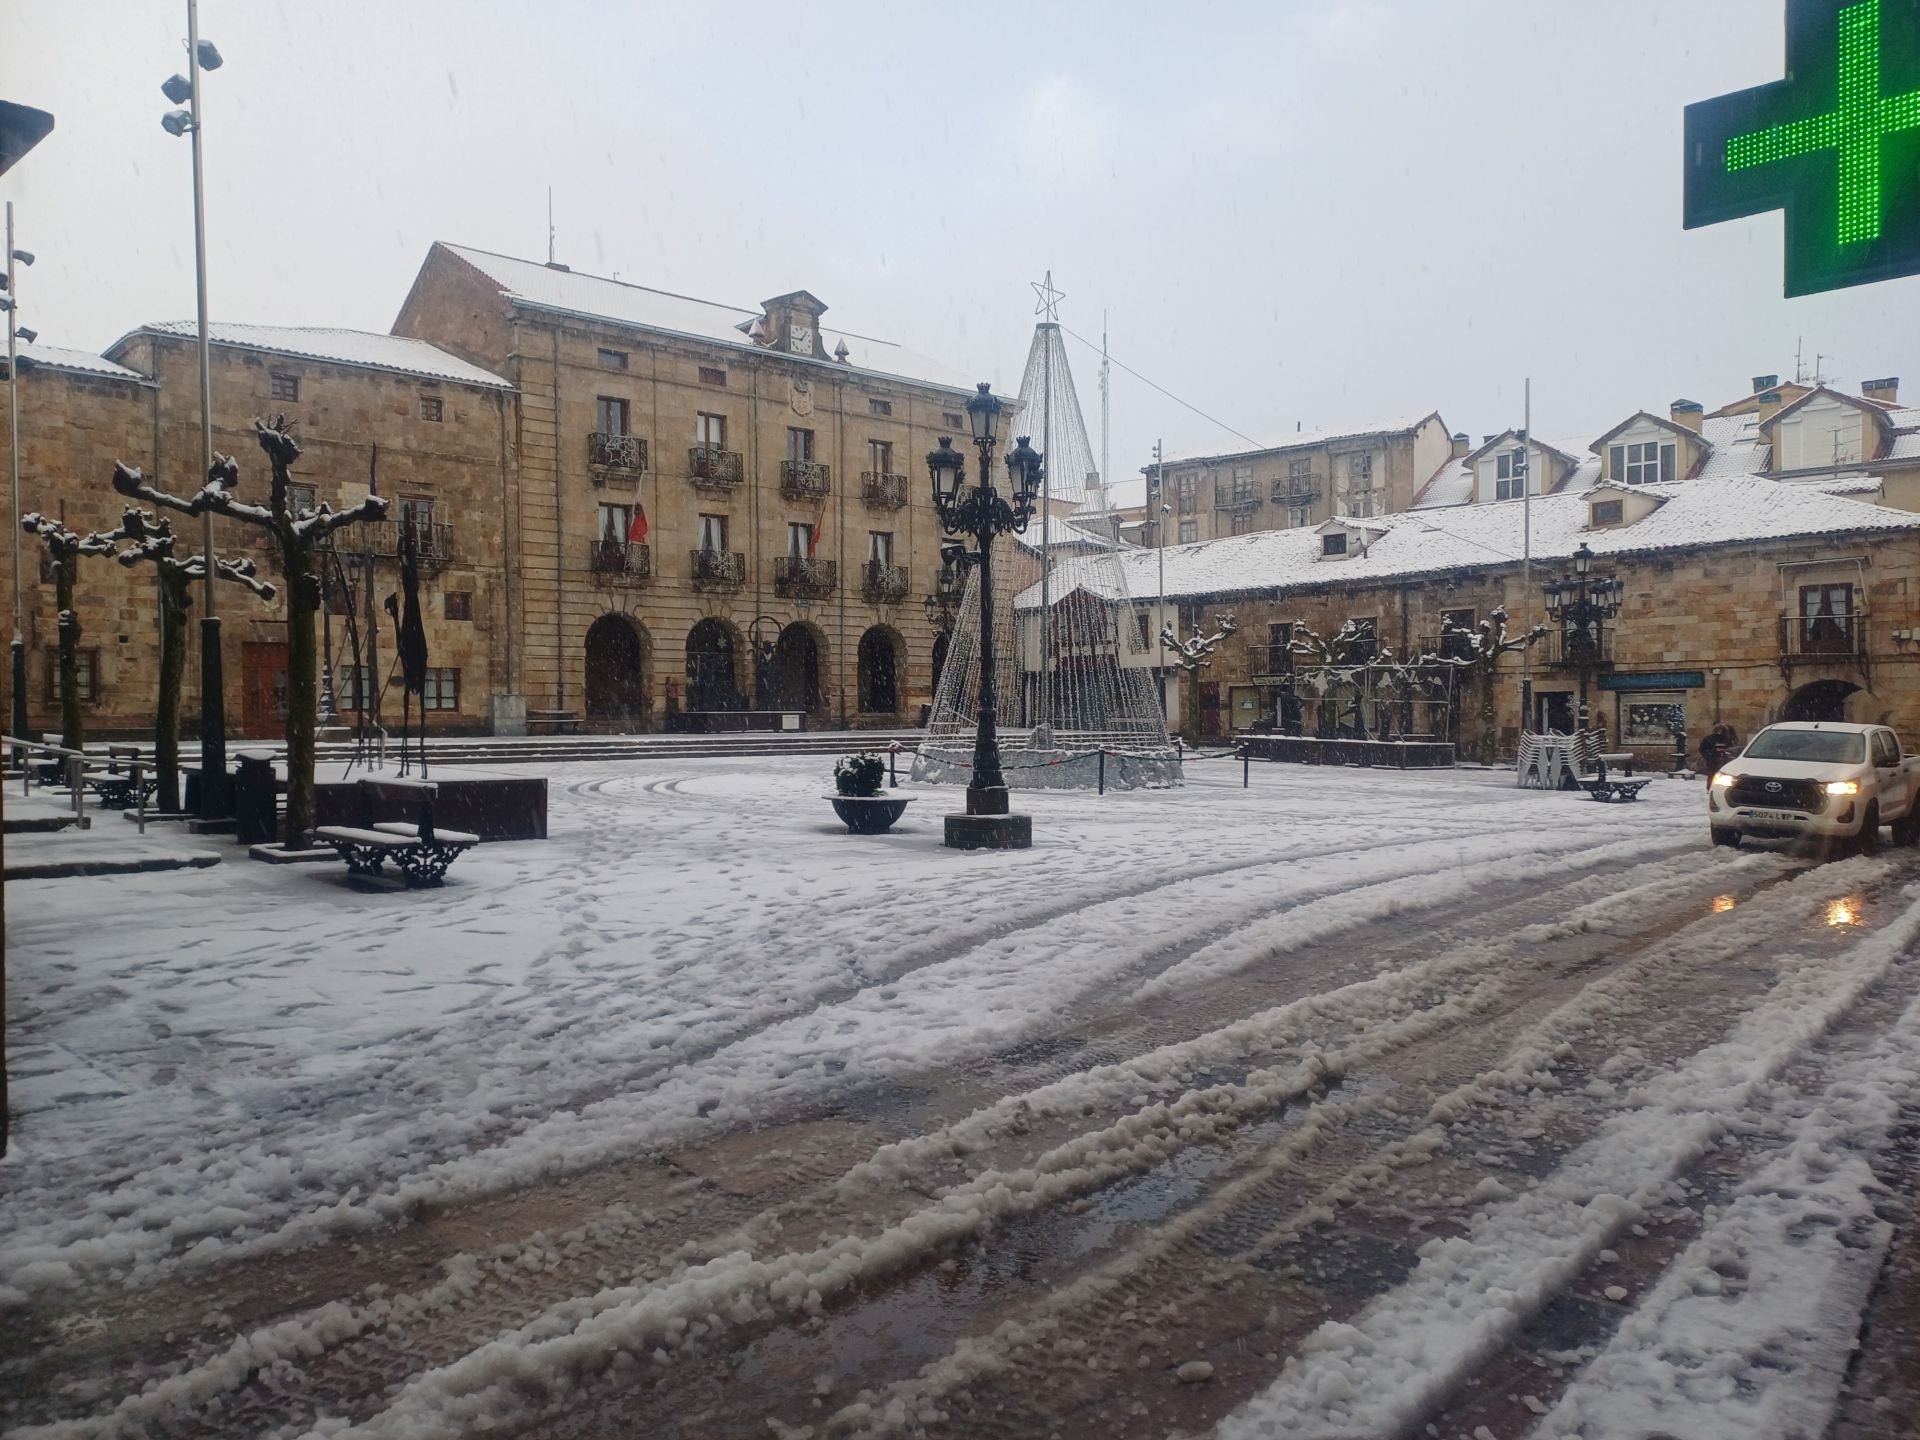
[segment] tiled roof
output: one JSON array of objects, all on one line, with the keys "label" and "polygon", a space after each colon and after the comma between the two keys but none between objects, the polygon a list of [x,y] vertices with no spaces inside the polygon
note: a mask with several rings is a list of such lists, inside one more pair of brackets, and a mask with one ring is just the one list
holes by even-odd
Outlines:
[{"label": "tiled roof", "polygon": [[43,345],[35,343],[19,347],[18,354],[25,370],[33,367],[61,370],[147,384],[149,379],[136,371],[120,365],[90,352]]},{"label": "tiled roof", "polygon": [[[495,283],[506,296],[530,306],[703,340],[760,353],[772,353],[750,339],[739,327],[762,317],[762,310],[696,299],[638,285],[441,242],[441,246]],[[810,361],[836,370],[850,368],[969,393],[975,388],[969,377],[897,344],[823,326],[819,336],[830,356],[844,340],[849,353],[845,368],[836,361]],[[800,364],[805,358],[786,356]]]},{"label": "tiled roof", "polygon": [[[1378,517],[1365,523],[1387,527],[1362,555],[1343,560],[1321,559],[1319,535],[1311,527],[1259,532],[1165,549],[1166,594],[1187,599],[1233,593],[1356,584],[1520,561],[1522,546],[1522,502],[1507,501]],[[1535,561],[1564,561],[1584,541],[1599,557],[1843,534],[1920,531],[1920,513],[1892,510],[1814,488],[1745,476],[1636,487],[1665,503],[1638,522],[1620,527],[1589,529],[1586,492],[1571,490],[1532,499],[1531,552]],[[1155,593],[1159,556],[1154,550],[1130,550],[1120,556],[1126,586],[1135,596]],[[1075,561],[1061,564],[1054,589],[1072,588]],[[1022,593],[1017,603],[1029,608],[1037,603],[1037,587]],[[1097,572],[1089,567],[1086,578],[1097,587]]]},{"label": "tiled roof", "polygon": [[[327,327],[292,327],[218,323],[209,326],[209,337],[212,344],[278,353],[301,358],[445,380],[488,389],[511,390],[511,383],[426,341],[401,336]],[[191,320],[150,323],[131,333],[197,337],[197,324]],[[132,338],[131,334],[108,348],[111,353]]]}]

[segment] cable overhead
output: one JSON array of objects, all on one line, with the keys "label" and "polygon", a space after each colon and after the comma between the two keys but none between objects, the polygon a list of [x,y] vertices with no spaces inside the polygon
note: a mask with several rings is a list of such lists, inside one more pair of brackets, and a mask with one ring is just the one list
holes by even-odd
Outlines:
[{"label": "cable overhead", "polygon": [[[1106,358],[1112,364],[1212,424],[1259,449],[1271,448],[1264,443],[1211,415],[1108,354]],[[1061,330],[1096,353],[1102,353],[1100,347],[1061,323]]]}]

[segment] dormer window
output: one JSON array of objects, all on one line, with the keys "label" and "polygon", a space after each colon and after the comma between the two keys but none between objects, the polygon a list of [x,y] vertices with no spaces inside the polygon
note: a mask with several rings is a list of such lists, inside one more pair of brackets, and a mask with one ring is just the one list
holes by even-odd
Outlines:
[{"label": "dormer window", "polygon": [[1335,532],[1322,535],[1322,558],[1345,558],[1348,553],[1349,536],[1344,532]]},{"label": "dormer window", "polygon": [[1649,441],[1609,446],[1609,478],[1629,484],[1642,484],[1674,481],[1676,474],[1676,444]]},{"label": "dormer window", "polygon": [[1608,500],[1596,500],[1590,503],[1590,527],[1601,528],[1618,526],[1624,523],[1624,502],[1618,498]]},{"label": "dormer window", "polygon": [[1495,498],[1501,500],[1524,497],[1527,481],[1527,452],[1523,447],[1497,455]]}]

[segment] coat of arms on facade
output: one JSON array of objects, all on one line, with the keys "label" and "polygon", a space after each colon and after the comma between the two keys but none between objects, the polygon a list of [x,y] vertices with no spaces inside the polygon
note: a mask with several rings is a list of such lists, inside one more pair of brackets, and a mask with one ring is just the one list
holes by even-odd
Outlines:
[{"label": "coat of arms on facade", "polygon": [[811,380],[795,379],[791,383],[791,409],[796,415],[804,417],[812,414],[814,407]]}]

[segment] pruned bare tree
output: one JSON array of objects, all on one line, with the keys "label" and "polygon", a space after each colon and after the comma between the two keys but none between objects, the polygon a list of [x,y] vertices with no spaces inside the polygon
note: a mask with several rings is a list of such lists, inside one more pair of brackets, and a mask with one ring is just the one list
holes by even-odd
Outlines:
[{"label": "pruned bare tree", "polygon": [[[161,600],[160,674],[155,719],[155,771],[158,806],[164,812],[180,811],[179,744],[183,681],[188,645],[188,619],[193,585],[205,578],[205,555],[177,556],[177,539],[168,520],[138,507],[128,506],[117,530],[92,533],[81,543],[85,553],[114,554],[120,564],[130,568],[146,562],[155,566]],[[262,599],[274,599],[276,586],[258,579],[252,558],[217,561],[219,578],[243,585]],[[136,484],[138,473],[116,465],[115,490],[122,489],[122,470]]]},{"label": "pruned bare tree", "polygon": [[74,600],[79,556],[86,552],[84,537],[69,528],[63,519],[33,513],[22,515],[20,522],[23,531],[39,538],[49,554],[55,583],[57,616],[57,664],[63,747],[76,750],[83,749],[85,721],[79,686],[79,644],[82,631]]},{"label": "pruned bare tree", "polygon": [[322,600],[316,562],[322,540],[349,524],[385,519],[389,501],[373,494],[353,506],[335,512],[326,502],[297,510],[292,503],[290,470],[301,453],[285,415],[254,422],[258,441],[270,464],[272,478],[266,506],[237,499],[238,466],[230,456],[216,456],[204,487],[187,501],[157,490],[133,470],[115,470],[114,488],[124,496],[197,517],[207,511],[266,531],[275,543],[285,581],[289,653],[286,733],[288,792],[283,844],[303,844],[316,823],[314,786],[318,677],[318,643],[315,624]]}]

